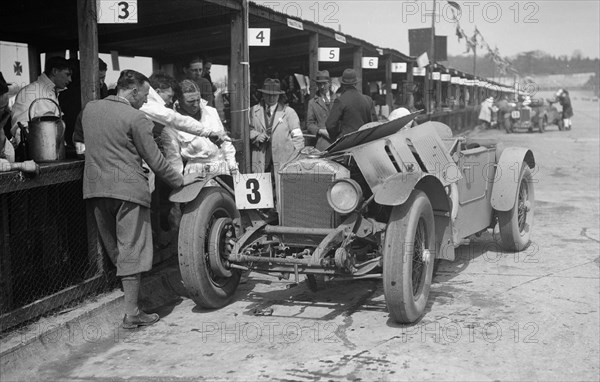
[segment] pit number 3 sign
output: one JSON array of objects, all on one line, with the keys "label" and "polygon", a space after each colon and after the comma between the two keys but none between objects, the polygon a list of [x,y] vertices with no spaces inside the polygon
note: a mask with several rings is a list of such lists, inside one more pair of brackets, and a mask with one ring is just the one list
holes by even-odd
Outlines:
[{"label": "pit number 3 sign", "polygon": [[138,11],[137,0],[97,0],[97,18],[99,24],[109,24],[132,23],[138,23]]},{"label": "pit number 3 sign", "polygon": [[252,174],[240,174],[234,177],[234,185],[236,205],[238,209],[242,210],[247,209],[255,209],[274,208],[273,190],[272,186],[271,175],[270,173],[256,173]]}]

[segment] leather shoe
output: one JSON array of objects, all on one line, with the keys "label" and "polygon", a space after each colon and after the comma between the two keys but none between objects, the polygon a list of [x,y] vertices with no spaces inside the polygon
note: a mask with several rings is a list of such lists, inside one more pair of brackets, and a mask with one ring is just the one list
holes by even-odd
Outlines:
[{"label": "leather shoe", "polygon": [[137,315],[131,315],[125,314],[123,321],[122,327],[125,329],[135,329],[140,326],[148,326],[153,324],[159,321],[159,315],[155,313],[147,314],[140,310]]}]

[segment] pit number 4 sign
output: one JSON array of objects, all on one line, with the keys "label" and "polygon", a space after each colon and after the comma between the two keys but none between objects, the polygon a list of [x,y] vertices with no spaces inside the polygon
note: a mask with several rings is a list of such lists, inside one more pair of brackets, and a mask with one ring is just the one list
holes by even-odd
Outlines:
[{"label": "pit number 4 sign", "polygon": [[138,23],[138,9],[137,0],[97,0],[96,4],[97,6],[97,19],[99,24],[110,24],[133,23]]},{"label": "pit number 4 sign", "polygon": [[270,173],[256,173],[252,174],[240,174],[234,177],[234,186],[236,205],[239,210],[249,209],[255,209],[274,208],[273,188]]},{"label": "pit number 4 sign", "polygon": [[270,46],[270,28],[248,28],[248,46]]}]

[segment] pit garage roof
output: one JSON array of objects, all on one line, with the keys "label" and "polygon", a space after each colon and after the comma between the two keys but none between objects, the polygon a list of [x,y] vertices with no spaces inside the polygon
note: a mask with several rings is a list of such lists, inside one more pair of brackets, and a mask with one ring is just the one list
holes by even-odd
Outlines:
[{"label": "pit garage roof", "polygon": [[[230,14],[241,9],[241,0],[138,0],[138,24],[98,24],[99,52],[118,51],[120,55],[153,57],[161,63],[172,63],[192,54],[200,54],[212,58],[214,63],[229,65],[230,59]],[[358,46],[363,47],[363,56],[391,55],[394,62],[411,62],[415,59],[392,49],[382,48],[345,34],[347,44],[335,40],[336,30],[296,18],[250,2],[249,11],[249,27],[271,28],[271,47],[250,47],[250,60],[252,64],[268,61],[277,65],[277,62],[286,63],[290,70],[303,68],[308,65],[309,33],[319,32],[319,47],[341,47],[340,63],[320,63],[321,69],[327,69],[335,73],[352,66],[352,52]],[[0,28],[0,40],[27,43],[37,47],[40,52],[50,52],[78,48],[77,1],[96,1],[92,0],[21,0],[5,3],[1,6],[4,16]],[[288,17],[303,22],[304,30],[293,29],[287,26]],[[379,59],[379,69],[383,71],[385,66],[384,60]]]}]

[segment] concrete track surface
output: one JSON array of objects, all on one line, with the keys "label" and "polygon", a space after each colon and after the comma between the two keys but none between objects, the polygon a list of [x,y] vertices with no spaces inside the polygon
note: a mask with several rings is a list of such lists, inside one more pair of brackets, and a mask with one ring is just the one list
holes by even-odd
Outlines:
[{"label": "concrete track surface", "polygon": [[[409,380],[600,380],[599,329],[599,251],[599,103],[590,101],[574,101],[573,130],[562,132],[550,125],[545,133],[508,134],[498,130],[474,131],[473,136],[499,139],[507,145],[532,147],[537,160],[535,220],[532,245],[522,253],[504,253],[498,248],[499,233],[490,231],[458,249],[456,262],[442,262],[434,281],[426,313],[419,323],[409,326],[397,325],[390,320],[386,310],[381,281],[339,282],[320,292],[310,292],[304,282],[294,287],[273,277],[251,274],[248,283],[241,285],[232,304],[217,311],[202,310],[185,296],[176,264],[161,270],[151,293],[146,293],[146,303],[161,315],[161,321],[153,326],[130,333],[117,328],[121,318],[118,303],[96,316],[89,317],[84,326],[66,328],[62,335],[56,335],[3,368],[2,380],[133,381],[226,380],[377,380],[386,381]],[[82,330],[83,340],[69,332]]]}]

